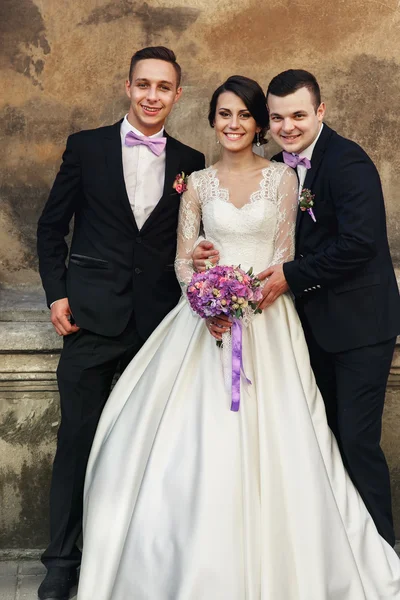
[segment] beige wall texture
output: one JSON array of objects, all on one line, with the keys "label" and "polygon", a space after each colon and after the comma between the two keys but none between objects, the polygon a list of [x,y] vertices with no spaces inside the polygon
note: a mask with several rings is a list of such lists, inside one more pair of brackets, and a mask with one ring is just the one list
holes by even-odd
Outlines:
[{"label": "beige wall texture", "polygon": [[210,161],[215,152],[214,138],[206,120],[208,100],[213,89],[228,76],[239,73],[255,78],[265,87],[274,74],[291,67],[301,67],[312,71],[320,81],[324,97],[328,105],[327,120],[337,131],[361,143],[375,161],[382,175],[388,212],[389,235],[395,260],[400,263],[399,205],[396,200],[400,182],[400,156],[398,149],[400,78],[400,8],[398,0],[263,0],[220,0],[213,2],[207,0],[121,1],[83,0],[0,0],[0,48],[0,137],[2,161],[0,180],[0,281],[12,283],[36,282],[35,224],[59,164],[66,138],[71,132],[114,122],[122,116],[127,107],[123,86],[132,52],[146,44],[165,44],[175,50],[184,72],[184,94],[169,123],[169,132],[204,152]]},{"label": "beige wall texture", "polygon": [[[218,150],[206,117],[211,91],[231,74],[241,74],[257,79],[265,89],[271,77],[288,68],[304,68],[316,74],[328,107],[326,121],[340,133],[359,142],[372,157],[381,173],[387,208],[388,231],[395,265],[400,267],[400,207],[397,199],[400,186],[400,155],[398,151],[400,80],[400,0],[240,0],[147,0],[0,0],[0,135],[1,157],[0,190],[0,291],[34,289],[39,285],[35,245],[36,223],[60,163],[67,135],[73,132],[115,122],[128,111],[123,86],[132,53],[145,45],[165,45],[174,49],[183,69],[184,92],[169,121],[168,131],[186,143],[206,153],[209,163],[216,158]],[[40,547],[46,542],[46,497],[50,462],[58,416],[53,374],[57,341],[51,330],[45,329],[46,343],[40,358],[32,358],[36,344],[40,345],[47,315],[39,312],[34,318],[21,311],[22,316],[2,307],[7,340],[0,349],[0,380],[0,530],[0,547]],[[400,444],[397,433],[400,426],[400,394],[394,365],[385,418],[384,441],[392,472],[398,532],[400,538]],[[23,327],[33,336],[27,345],[24,340]],[[271,143],[267,148],[268,157],[275,148]],[[36,329],[32,325],[32,318],[40,323]]]}]

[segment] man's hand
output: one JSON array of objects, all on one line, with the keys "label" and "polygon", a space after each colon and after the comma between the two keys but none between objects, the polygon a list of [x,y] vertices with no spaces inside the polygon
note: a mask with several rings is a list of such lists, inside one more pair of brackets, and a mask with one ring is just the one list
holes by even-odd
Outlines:
[{"label": "man's hand", "polygon": [[71,325],[69,319],[72,315],[72,313],[69,305],[68,298],[63,298],[54,302],[51,307],[51,321],[56,331],[60,336],[65,336],[77,332],[80,328],[75,325]]},{"label": "man's hand", "polygon": [[195,249],[192,256],[194,268],[197,272],[201,272],[205,271],[206,267],[206,262],[207,260],[211,262],[213,266],[217,264],[219,260],[219,253],[214,247],[212,243],[207,241],[201,241]]},{"label": "man's hand", "polygon": [[286,281],[283,269],[283,265],[279,264],[271,267],[260,273],[257,277],[261,280],[268,279],[262,290],[263,299],[258,306],[262,310],[273,304],[274,301],[282,294],[288,291],[289,287]]},{"label": "man's hand", "polygon": [[225,315],[221,315],[217,317],[211,317],[206,319],[206,325],[209,331],[214,338],[218,340],[222,340],[222,334],[230,330],[232,325],[232,321]]}]

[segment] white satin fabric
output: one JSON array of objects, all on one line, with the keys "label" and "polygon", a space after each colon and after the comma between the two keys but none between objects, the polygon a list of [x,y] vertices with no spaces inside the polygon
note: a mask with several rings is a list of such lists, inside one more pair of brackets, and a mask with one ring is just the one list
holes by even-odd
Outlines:
[{"label": "white satin fabric", "polygon": [[[86,479],[84,509],[84,548],[78,600],[391,600],[400,598],[400,562],[394,551],[381,537],[345,470],[336,443],[327,425],[323,401],[316,386],[301,326],[291,296],[283,295],[243,330],[244,368],[253,385],[243,383],[240,412],[230,412],[230,397],[225,385],[220,351],[203,322],[191,311],[184,298],[159,326],[120,378],[103,412],[91,454]],[[229,203],[223,201],[218,219],[224,211],[229,223]],[[257,258],[256,269],[266,257]]]}]

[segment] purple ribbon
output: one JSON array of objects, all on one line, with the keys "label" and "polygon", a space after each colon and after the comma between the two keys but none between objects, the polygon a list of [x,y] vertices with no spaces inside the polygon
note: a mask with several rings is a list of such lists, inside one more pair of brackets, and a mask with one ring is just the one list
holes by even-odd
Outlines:
[{"label": "purple ribbon", "polygon": [[242,322],[238,319],[234,319],[231,330],[232,342],[232,392],[231,411],[238,412],[240,405],[240,392],[241,372],[242,372],[248,384],[252,384],[245,374],[243,365],[242,352]]},{"label": "purple ribbon", "polygon": [[316,222],[316,219],[313,211],[312,208],[308,208],[307,211],[308,213],[311,217],[314,222]]}]

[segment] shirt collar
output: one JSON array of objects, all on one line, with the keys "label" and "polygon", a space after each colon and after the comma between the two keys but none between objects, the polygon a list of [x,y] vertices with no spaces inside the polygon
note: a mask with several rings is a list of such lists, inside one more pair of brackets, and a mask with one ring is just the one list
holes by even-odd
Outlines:
[{"label": "shirt collar", "polygon": [[310,146],[309,145],[306,149],[299,153],[299,155],[301,158],[305,157],[311,160],[314,148],[321,134],[324,125],[322,122],[319,132],[317,136]]},{"label": "shirt collar", "polygon": [[[141,137],[145,135],[144,134],[134,127],[132,126],[128,120],[128,113],[124,118],[121,124],[121,136],[124,140],[127,134],[131,131],[135,133],[137,135]],[[164,137],[164,127],[162,127],[162,129],[158,132],[150,136],[147,137],[151,138],[160,138]]]}]

